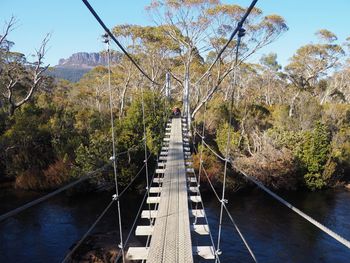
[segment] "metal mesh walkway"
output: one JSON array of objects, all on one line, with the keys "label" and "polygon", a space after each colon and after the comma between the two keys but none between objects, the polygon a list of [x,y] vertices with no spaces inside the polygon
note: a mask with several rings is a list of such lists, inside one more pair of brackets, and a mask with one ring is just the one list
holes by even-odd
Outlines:
[{"label": "metal mesh walkway", "polygon": [[206,221],[203,225],[199,221],[205,217],[205,212],[202,205],[195,206],[195,209],[189,209],[189,203],[194,204],[202,203],[197,182],[192,166],[189,139],[186,134],[188,133],[186,125],[186,121],[179,118],[172,118],[167,125],[165,137],[163,140],[164,144],[159,158],[158,167],[155,172],[157,176],[153,178],[152,185],[149,189],[150,196],[147,198],[148,210],[141,211],[141,219],[155,220],[155,223],[150,225],[138,225],[135,232],[136,236],[147,236],[148,238],[145,247],[129,247],[126,258],[133,261],[145,261],[152,263],[192,263],[199,257],[203,259],[213,260],[215,257],[214,247],[210,246],[200,246],[197,239],[196,246],[192,246],[191,237],[198,235],[210,235],[209,227]]},{"label": "metal mesh walkway", "polygon": [[179,262],[184,262],[188,263],[193,262],[190,228],[187,190],[186,179],[186,173],[184,160],[181,118],[173,118],[172,121],[169,146],[166,169],[165,169],[157,218],[155,224],[150,245],[147,261],[151,263],[160,262],[168,263]]}]

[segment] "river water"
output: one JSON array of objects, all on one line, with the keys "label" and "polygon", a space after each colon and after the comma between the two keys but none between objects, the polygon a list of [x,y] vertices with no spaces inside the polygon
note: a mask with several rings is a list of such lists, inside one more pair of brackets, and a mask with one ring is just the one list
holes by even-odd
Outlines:
[{"label": "river water", "polygon": [[[350,250],[340,244],[258,189],[229,196],[229,209],[256,256],[259,262],[295,262],[299,263],[320,262],[350,262]],[[53,262],[61,262],[66,252],[85,232],[111,199],[111,194],[94,193],[89,195],[70,197],[63,194],[35,207],[23,212],[16,216],[0,223],[0,262],[32,263]],[[329,190],[315,193],[296,192],[290,193],[280,193],[283,197],[299,208],[344,237],[350,240],[350,192],[341,190]],[[222,250],[221,262],[252,262],[251,258],[227,217],[224,220],[221,246]],[[10,191],[0,190],[0,214],[39,196],[39,194],[19,191]],[[206,210],[215,242],[218,230],[218,219],[220,208],[213,196],[208,194],[204,197]],[[129,194],[129,198],[121,199],[125,232],[129,227],[136,212],[139,198]],[[115,231],[117,227],[116,211],[114,207],[96,228],[96,232],[106,232]],[[200,245],[210,245],[209,239],[198,241]],[[198,240],[193,240],[195,246]]]}]

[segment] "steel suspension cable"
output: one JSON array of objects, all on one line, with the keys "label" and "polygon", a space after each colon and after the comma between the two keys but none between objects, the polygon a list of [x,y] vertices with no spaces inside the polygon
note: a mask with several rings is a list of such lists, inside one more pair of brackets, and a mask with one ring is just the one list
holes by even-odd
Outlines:
[{"label": "steel suspension cable", "polygon": [[[129,240],[134,229],[137,222],[139,216],[142,210],[142,207],[146,199],[148,190],[146,190],[142,200],[139,208],[132,225],[130,230],[128,234],[126,239],[125,240],[125,246],[127,246]],[[116,258],[115,263],[117,263],[121,256],[121,254],[119,251],[118,254]]]},{"label": "steel suspension cable", "polygon": [[82,0],[85,5],[93,16],[94,16],[97,21],[101,26],[104,30],[109,36],[116,44],[122,51],[127,57],[142,74],[149,80],[154,84],[159,86],[160,84],[156,82],[147,74],[145,72],[141,67],[119,42],[114,35],[105,24],[87,0]]},{"label": "steel suspension cable", "polygon": [[[147,195],[149,198],[149,192],[151,187],[151,183],[150,184],[146,186],[146,191],[144,195],[137,213],[134,220],[131,228],[125,241],[125,247],[128,243],[132,232],[135,227],[137,220],[140,215],[142,208],[143,204],[144,205]],[[120,252],[119,252],[116,258],[115,263],[117,263],[120,257]],[[154,169],[152,177],[150,183],[151,181],[152,182],[156,173],[155,173],[156,171]],[[147,247],[148,243],[150,239],[148,238],[151,236],[148,236],[146,243],[146,247]],[[154,210],[157,210],[157,206],[160,204],[156,204],[156,206]],[[152,219],[152,226],[155,220],[156,219]],[[161,193],[157,194],[160,195],[160,194]],[[158,160],[157,161],[158,163]]]},{"label": "steel suspension cable", "polygon": [[134,151],[139,147],[141,146],[138,144],[136,145],[135,145],[122,152],[116,153],[116,157],[118,157],[122,155],[127,154],[133,151]]},{"label": "steel suspension cable", "polygon": [[232,33],[230,37],[223,47],[219,52],[214,60],[210,66],[204,74],[198,79],[196,83],[200,82],[205,76],[209,74],[209,73],[212,69],[216,63],[220,58],[223,53],[229,45],[235,36],[239,31],[255,6],[258,1],[259,0],[253,0],[243,16]]},{"label": "steel suspension cable", "polygon": [[[224,208],[230,220],[240,237],[242,241],[246,247],[251,256],[255,263],[256,262],[257,262],[255,255],[249,245],[239,228],[237,224],[233,218],[225,203],[223,204]],[[202,169],[212,190],[218,201],[221,202],[221,200],[210,179],[206,170],[204,166],[203,165]]]},{"label": "steel suspension cable", "polygon": [[[235,228],[246,247],[251,256],[255,263],[257,260],[252,250],[244,237],[237,224],[233,218],[231,214],[226,205],[227,204],[223,204],[224,208],[228,216]],[[205,168],[203,166],[203,170],[207,179],[219,202],[220,202],[220,198],[215,189],[209,177]]]},{"label": "steel suspension cable", "polygon": [[296,213],[315,226],[336,240],[345,246],[350,249],[350,241],[341,236],[330,229],[316,220],[311,217],[294,206],[263,185],[263,183],[259,181],[255,178],[249,175],[248,175],[243,171],[238,171],[241,173],[248,179],[275,199]]},{"label": "steel suspension cable", "polygon": [[113,163],[113,168],[115,184],[115,195],[114,200],[115,198],[117,202],[118,222],[119,230],[120,242],[119,247],[121,250],[123,257],[123,263],[125,263],[125,258],[123,242],[122,224],[121,215],[121,211],[119,195],[118,179],[117,172],[116,150],[115,143],[115,132],[114,125],[113,104],[113,97],[111,83],[110,57],[109,39],[107,37],[106,39],[107,49],[107,53],[108,59],[107,57],[108,65],[108,79],[109,95],[110,117],[111,127],[112,147],[113,157],[112,155],[111,159]]},{"label": "steel suspension cable", "polygon": [[0,222],[9,218],[25,210],[43,202],[52,197],[66,190],[71,188],[76,185],[91,178],[99,173],[108,170],[106,169],[110,167],[110,165],[108,164],[94,171],[88,173],[84,176],[79,179],[68,184],[52,192],[32,201],[28,202],[28,203],[8,212],[0,216]]},{"label": "steel suspension cable", "polygon": [[[199,190],[199,194],[200,198],[203,211],[206,224],[208,225],[208,230],[211,243],[214,250],[215,251],[217,250],[217,247],[216,249],[215,244],[213,236],[210,229],[209,224],[208,218],[205,212],[205,208],[201,193]],[[218,254],[216,253],[215,253],[215,257],[217,262],[219,263],[221,262]]]},{"label": "steel suspension cable", "polygon": [[203,144],[205,136],[205,132],[206,118],[205,119],[207,107],[207,102],[205,102],[204,107],[203,122],[201,143],[200,156],[200,164],[199,168],[198,183],[200,188],[201,176],[201,171],[203,160]]},{"label": "steel suspension cable", "polygon": [[[145,167],[145,164],[143,164],[143,165],[136,175],[134,176],[128,184],[122,191],[121,193],[120,191],[119,198],[131,187],[131,186],[136,180],[141,173]],[[150,158],[150,156],[147,157]]]},{"label": "steel suspension cable", "polygon": [[[104,216],[111,206],[117,199],[116,199],[114,195],[112,200],[107,206],[96,220],[90,227],[87,231],[83,236],[70,251],[66,256],[62,262],[66,262],[67,259],[71,257],[74,253],[80,246],[85,240],[92,231],[96,226],[99,222]],[[141,173],[145,166],[145,163],[129,183],[123,190],[119,195],[119,200],[124,194],[131,186],[135,181],[136,179]]]},{"label": "steel suspension cable", "polygon": [[[104,165],[104,166],[93,171],[88,173],[77,180],[70,183],[52,192],[30,202],[17,208],[6,213],[0,216],[0,222],[17,214],[25,210],[43,202],[47,200],[52,197],[53,197],[62,192],[73,187],[78,184],[83,182],[97,175],[101,172],[107,171],[107,169],[111,166],[108,164]],[[142,171],[143,167],[142,168],[126,187],[123,190],[123,192],[127,190],[132,184],[136,179],[140,173]],[[117,152],[116,156],[119,156],[128,152],[132,151],[133,148],[139,147],[138,145],[136,146],[130,147],[127,151],[118,153]],[[120,197],[122,193],[118,196]]]},{"label": "steel suspension cable", "polygon": [[[201,140],[201,148],[199,153],[200,155],[199,169],[199,173],[198,177],[200,181],[201,170],[202,172],[202,169],[204,173],[215,195],[219,202],[220,202],[220,198],[211,181],[204,166],[202,157],[204,144],[205,134],[205,128],[206,114],[207,106],[205,102],[204,108],[203,119],[202,136],[200,136]],[[244,237],[235,221],[229,211],[225,203],[222,203],[227,214],[235,228],[241,239],[245,245],[252,258],[255,262],[257,262],[256,258],[252,250]],[[195,145],[194,148],[196,150]],[[198,154],[198,149],[197,152]]]},{"label": "steel suspension cable", "polygon": [[[132,233],[136,225],[138,219],[142,210],[142,208],[145,202],[146,198],[148,195],[150,187],[150,185],[147,185],[146,188],[146,190],[142,200],[138,209],[138,211],[135,217],[131,228],[128,234],[126,239],[125,240],[125,245],[126,247],[128,243]],[[115,263],[117,263],[121,256],[121,255],[120,251],[119,251],[115,261]],[[155,174],[155,170],[152,177],[152,181],[153,179]]]},{"label": "steel suspension cable", "polygon": [[70,251],[65,257],[62,262],[63,263],[67,262],[67,260],[71,258],[71,257],[74,253],[80,246],[90,234],[96,226],[104,216],[110,208],[115,201],[115,199],[112,199],[105,209],[103,211],[98,217],[95,221],[86,232],[83,236]]}]

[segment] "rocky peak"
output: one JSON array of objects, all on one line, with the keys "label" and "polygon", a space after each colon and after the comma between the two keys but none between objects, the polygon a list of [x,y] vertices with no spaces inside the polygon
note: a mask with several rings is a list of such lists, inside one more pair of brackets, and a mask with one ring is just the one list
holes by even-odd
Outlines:
[{"label": "rocky peak", "polygon": [[[71,55],[69,58],[65,59],[60,59],[58,65],[55,67],[65,67],[86,68],[91,68],[95,67],[99,65],[103,65],[106,66],[107,64],[107,56],[103,54],[99,53],[78,52]],[[116,53],[111,56],[111,61],[116,63],[119,62],[121,55],[118,53]]]}]

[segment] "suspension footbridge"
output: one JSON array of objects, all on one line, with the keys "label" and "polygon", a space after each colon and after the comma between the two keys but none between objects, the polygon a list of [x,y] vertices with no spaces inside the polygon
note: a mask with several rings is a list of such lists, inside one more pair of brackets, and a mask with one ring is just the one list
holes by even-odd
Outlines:
[{"label": "suspension footbridge", "polygon": [[[91,172],[68,184],[38,199],[19,207],[0,216],[0,222],[36,205],[76,185],[97,175],[108,167],[113,166],[116,190],[114,196],[96,220],[64,258],[62,262],[68,262],[76,251],[104,216],[114,203],[117,203],[119,240],[118,249],[114,262],[140,261],[154,263],[166,263],[181,262],[185,263],[214,261],[220,262],[222,239],[221,235],[224,213],[226,213],[232,224],[234,229],[238,234],[254,262],[258,261],[247,241],[238,227],[227,207],[228,200],[225,195],[226,181],[228,166],[233,164],[229,157],[228,150],[224,156],[213,150],[205,140],[205,120],[206,106],[204,102],[204,120],[202,133],[192,129],[191,124],[190,107],[185,105],[185,110],[183,118],[171,118],[167,121],[161,150],[157,160],[157,167],[152,175],[148,173],[148,161],[150,155],[147,149],[147,130],[145,126],[145,116],[143,90],[141,86],[142,101],[143,135],[141,142],[145,148],[144,164],[123,190],[119,193],[116,160],[118,156],[130,152],[117,153],[115,147],[115,139],[112,95],[110,81],[110,65],[108,65],[109,79],[112,140],[112,152],[111,163]],[[121,198],[141,174],[145,174],[145,189],[143,199],[128,234],[123,233],[121,207]],[[275,199],[343,245],[350,249],[350,242],[297,208],[269,189],[256,179],[242,171],[241,174],[247,179]],[[220,207],[220,215],[217,238],[215,243],[210,230],[211,227],[206,216],[204,204],[201,195],[200,181],[201,177],[205,178],[213,191]],[[217,192],[212,183],[203,164],[202,150],[205,146],[210,151],[220,160],[225,163],[224,177],[221,194]],[[82,0],[106,33],[106,43],[109,44],[109,38],[113,40],[141,73],[155,85],[160,85],[149,77],[126,50],[121,45],[90,5],[87,0]],[[244,34],[243,24],[258,0],[254,0],[238,24],[227,43],[218,54],[213,63],[217,61],[237,33],[238,37],[236,47],[236,66],[240,41]],[[129,246],[130,237],[135,236],[146,237],[146,243],[142,246]],[[199,172],[197,176],[193,167],[192,152],[199,154]],[[196,234],[205,237],[209,242],[201,244],[193,241]],[[195,140],[196,136],[200,138],[201,149],[197,152]],[[227,149],[229,149],[230,137],[231,130],[229,129],[227,137]],[[194,131],[192,139],[187,136]],[[209,74],[211,66],[203,76]],[[233,117],[229,116],[230,124]]]}]

